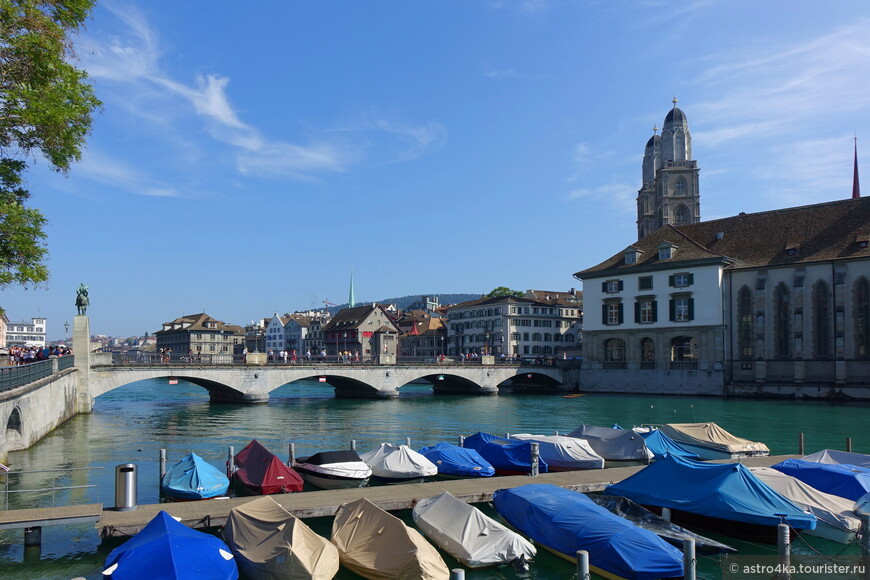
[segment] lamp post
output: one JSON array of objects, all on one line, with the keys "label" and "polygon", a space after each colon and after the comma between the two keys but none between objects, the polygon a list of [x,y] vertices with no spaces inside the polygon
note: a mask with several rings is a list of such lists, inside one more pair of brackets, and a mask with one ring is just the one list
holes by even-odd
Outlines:
[{"label": "lamp post", "polygon": [[65,343],[68,343],[69,339],[68,338],[69,322],[67,321],[68,322],[64,322],[65,334]]},{"label": "lamp post", "polygon": [[344,344],[343,354],[347,349],[347,332],[343,332]]}]

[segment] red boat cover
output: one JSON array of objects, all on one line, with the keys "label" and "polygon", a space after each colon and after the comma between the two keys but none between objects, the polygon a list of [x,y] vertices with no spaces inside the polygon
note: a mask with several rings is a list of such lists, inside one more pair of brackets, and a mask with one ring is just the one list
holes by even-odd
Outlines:
[{"label": "red boat cover", "polygon": [[276,456],[270,452],[255,439],[235,455],[234,462],[238,469],[233,474],[233,478],[250,490],[253,494],[264,495],[279,493],[300,492],[303,488],[303,480],[295,471],[286,465]]}]

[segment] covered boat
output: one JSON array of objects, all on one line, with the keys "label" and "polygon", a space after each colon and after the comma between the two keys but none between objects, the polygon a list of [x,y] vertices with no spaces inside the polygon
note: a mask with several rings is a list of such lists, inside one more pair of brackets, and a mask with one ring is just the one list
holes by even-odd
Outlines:
[{"label": "covered boat", "polygon": [[625,497],[615,496],[596,496],[589,496],[593,502],[618,516],[628,520],[638,526],[654,533],[664,540],[677,547],[682,549],[684,539],[694,538],[697,552],[707,555],[738,552],[735,548],[690,531],[667,520]]},{"label": "covered boat", "polygon": [[360,576],[375,580],[387,579],[406,580],[449,580],[449,570],[438,552],[421,534],[363,497],[353,502],[344,504],[337,511],[333,522],[331,542],[337,547],[341,564]]},{"label": "covered boat", "polygon": [[765,444],[744,439],[733,435],[713,422],[707,423],[673,423],[659,426],[659,430],[683,447],[688,450],[697,453],[701,459],[735,459],[739,457],[756,456],[767,456],[770,452]]},{"label": "covered boat", "polygon": [[300,492],[303,488],[303,481],[299,474],[285,464],[254,439],[234,457],[234,464],[237,468],[232,475],[232,480],[238,493],[245,495],[265,495],[279,493]]},{"label": "covered boat", "polygon": [[193,578],[208,580],[234,580],[238,578],[238,571],[232,553],[222,540],[212,535],[194,530],[178,522],[166,512],[161,510],[139,533],[111,552],[106,560],[103,576],[115,580],[153,580],[157,578],[168,580],[185,580]]},{"label": "covered boat", "polygon": [[851,543],[860,529],[861,522],[853,510],[853,502],[844,498],[822,492],[796,478],[771,468],[761,467],[751,467],[751,471],[763,482],[776,492],[790,500],[796,505],[815,515],[818,519],[816,529],[807,531],[807,533],[841,543]]},{"label": "covered boat", "polygon": [[438,476],[447,477],[465,478],[476,477],[488,477],[495,474],[495,468],[474,449],[461,447],[444,442],[440,442],[433,446],[421,448],[420,453],[438,467]]},{"label": "covered boat", "polygon": [[241,574],[246,578],[252,580],[330,580],[337,574],[339,566],[337,549],[327,540],[314,532],[305,524],[282,507],[269,496],[265,496],[236,507],[230,511],[222,536],[234,555]]},{"label": "covered boat", "polygon": [[865,468],[870,468],[870,455],[827,449],[799,458],[802,460],[818,463],[833,464],[842,464],[853,465]]},{"label": "covered boat", "polygon": [[855,501],[870,491],[870,469],[853,465],[817,463],[798,459],[788,459],[772,466],[772,468],[797,478],[817,489],[826,493],[846,498]]},{"label": "covered boat", "polygon": [[431,477],[437,475],[439,469],[430,460],[406,445],[395,446],[383,442],[379,447],[360,456],[363,461],[372,469],[372,478],[388,483],[409,483],[422,482],[425,477]]},{"label": "covered boat", "polygon": [[542,546],[574,563],[577,551],[584,550],[588,552],[592,571],[610,578],[653,579],[683,576],[682,553],[650,531],[643,529],[597,505],[581,493],[548,484],[530,484],[511,489],[499,489],[494,493],[493,500],[497,511],[510,525]]},{"label": "covered boat", "polygon": [[[497,475],[518,475],[531,473],[531,442],[508,439],[481,432],[464,439],[463,447],[473,449],[494,467]],[[538,462],[539,473],[547,473],[548,465],[544,459],[539,457]]]},{"label": "covered boat", "polygon": [[642,436],[634,431],[620,428],[607,428],[585,424],[567,434],[568,436],[585,440],[596,454],[608,461],[631,462],[639,462],[648,463],[653,457],[653,453],[648,449]]},{"label": "covered boat", "polygon": [[165,498],[174,501],[182,501],[207,499],[225,495],[229,486],[229,480],[222,471],[208,463],[195,453],[191,452],[180,461],[167,470],[161,480],[161,492]]},{"label": "covered boat", "polygon": [[537,442],[539,446],[539,456],[547,463],[549,471],[565,471],[591,469],[599,469],[604,467],[604,458],[597,454],[586,441],[572,437],[564,436],[551,436],[532,434],[512,434],[510,439],[524,441]]},{"label": "covered boat", "polygon": [[295,463],[294,468],[306,482],[323,489],[338,489],[362,487],[366,485],[372,474],[372,470],[360,457],[354,450],[339,450],[333,451],[319,452],[309,457],[300,459]]},{"label": "covered boat", "polygon": [[733,537],[765,542],[776,542],[776,525],[783,522],[796,529],[814,529],[817,519],[765,485],[744,465],[738,463],[712,464],[668,455],[624,480],[605,489],[607,494],[627,497],[642,505],[670,509],[672,513],[671,521],[681,525],[695,526],[706,530],[720,532]]},{"label": "covered boat", "polygon": [[660,459],[666,454],[697,460],[700,459],[699,455],[686,449],[659,430],[655,429],[639,433],[643,437],[647,447],[653,454],[653,459]]},{"label": "covered boat", "polygon": [[429,539],[463,564],[471,568],[514,563],[524,563],[534,557],[536,553],[534,546],[518,534],[484,514],[477,508],[456,498],[447,491],[437,496],[419,501],[413,509],[412,516],[415,524]]}]

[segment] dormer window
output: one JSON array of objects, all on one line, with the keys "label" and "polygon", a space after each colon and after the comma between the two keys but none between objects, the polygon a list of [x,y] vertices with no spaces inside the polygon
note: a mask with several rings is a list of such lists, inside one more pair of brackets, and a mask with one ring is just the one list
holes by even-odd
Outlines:
[{"label": "dormer window", "polygon": [[785,252],[786,256],[793,257],[798,255],[799,251],[799,244],[795,243],[787,243],[785,248]]},{"label": "dormer window", "polygon": [[631,246],[625,250],[624,255],[624,264],[636,264],[642,251],[632,246]]},{"label": "dormer window", "polygon": [[858,248],[867,248],[870,241],[870,235],[864,234],[860,234],[855,237],[855,242]]},{"label": "dormer window", "polygon": [[677,246],[669,242],[663,242],[658,245],[658,253],[659,251],[658,260],[667,260],[672,258],[677,250]]}]

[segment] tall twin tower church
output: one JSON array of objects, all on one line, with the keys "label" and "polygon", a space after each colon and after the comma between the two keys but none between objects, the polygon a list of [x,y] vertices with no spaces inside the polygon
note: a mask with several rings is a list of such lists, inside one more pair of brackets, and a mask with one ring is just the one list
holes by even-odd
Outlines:
[{"label": "tall twin tower church", "polygon": [[673,98],[673,107],[666,116],[660,135],[654,126],[654,134],[647,143],[643,160],[642,185],[637,198],[637,210],[638,240],[643,238],[666,224],[677,225],[695,224],[700,220],[699,168],[691,153],[691,137],[686,116],[676,105],[677,99]]}]

